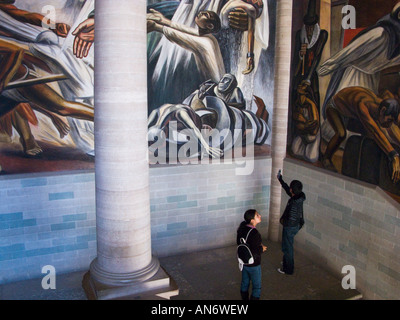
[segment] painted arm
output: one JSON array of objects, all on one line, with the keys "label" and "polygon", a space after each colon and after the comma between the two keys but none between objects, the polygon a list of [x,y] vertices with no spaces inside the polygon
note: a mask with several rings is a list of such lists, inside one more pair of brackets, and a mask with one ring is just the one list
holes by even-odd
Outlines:
[{"label": "painted arm", "polygon": [[78,58],[82,58],[87,56],[94,41],[95,29],[95,17],[90,17],[79,24],[77,28],[72,33],[75,37],[74,41],[73,50],[74,55]]},{"label": "painted arm", "polygon": [[248,49],[246,63],[246,69],[242,71],[243,74],[247,74],[251,73],[254,69],[255,63],[254,59],[254,55],[255,29],[255,19],[249,16],[248,27]]},{"label": "painted arm", "polygon": [[167,18],[161,13],[154,9],[149,9],[150,13],[147,13],[147,17],[146,15],[147,20],[150,20],[155,22],[158,24],[167,26],[171,26],[171,20],[170,20]]},{"label": "painted arm", "polygon": [[400,129],[398,125],[394,124],[393,123],[391,127],[387,129],[387,131],[390,137],[393,141],[393,142],[399,146],[400,146]]},{"label": "painted arm", "polygon": [[[393,154],[391,161],[392,167],[392,181],[396,183],[396,182],[400,181],[400,159],[398,153],[393,152],[392,154]],[[387,130],[390,136],[399,147],[400,145],[400,129],[397,124],[392,124],[392,126]]]},{"label": "painted arm", "polygon": [[176,23],[172,21],[167,18],[161,13],[153,9],[150,9],[150,13],[147,14],[147,20],[153,21],[158,24],[164,26],[189,34],[197,36],[199,36],[199,34],[198,29],[183,25],[183,24]]},{"label": "painted arm", "polygon": [[360,59],[364,56],[368,56],[372,54],[376,49],[381,50],[382,46],[387,46],[386,42],[386,37],[382,35],[385,31],[381,28],[375,28],[353,41],[346,47],[341,50],[332,57],[325,61],[318,70],[318,74],[321,76],[325,76],[331,73],[340,68],[346,67],[352,65],[356,61]]},{"label": "painted arm", "polygon": [[22,60],[24,53],[23,49],[6,42],[0,41],[0,54],[2,58],[0,64],[0,94],[4,88],[11,80],[21,65]]},{"label": "painted arm", "polygon": [[299,131],[303,131],[305,127],[304,126],[307,120],[305,118],[301,113],[296,110],[298,109],[297,107],[293,113],[293,119],[295,123],[296,127]]},{"label": "painted arm", "polygon": [[15,19],[21,22],[30,24],[38,26],[42,26],[43,21],[44,22],[49,25],[55,25],[55,29],[50,29],[59,36],[66,37],[70,29],[70,25],[63,23],[55,23],[55,22],[45,18],[44,16],[38,13],[34,13],[19,9],[11,4],[0,4],[0,9]]},{"label": "painted arm", "polygon": [[375,121],[371,116],[368,108],[365,102],[363,101],[358,104],[357,113],[361,122],[368,133],[372,136],[374,140],[380,148],[388,157],[392,171],[392,182],[397,183],[400,179],[400,161],[399,156],[397,152],[390,143],[388,139],[384,133]]},{"label": "painted arm", "polygon": [[50,118],[51,121],[58,131],[61,139],[65,136],[70,132],[70,128],[68,124],[58,115],[52,112],[51,112],[37,104],[32,104],[32,108],[40,112]]},{"label": "painted arm", "polygon": [[219,148],[211,147],[209,145],[205,140],[200,131],[195,124],[189,115],[185,110],[181,110],[180,112],[179,110],[179,116],[180,118],[189,129],[192,129],[195,135],[199,140],[202,146],[206,151],[206,152],[214,158],[219,158],[223,155],[223,151]]},{"label": "painted arm", "polygon": [[372,102],[362,101],[358,105],[356,109],[357,115],[360,121],[364,127],[384,153],[387,155],[395,149],[392,146],[384,133],[376,122],[371,116],[369,111],[368,104]]},{"label": "painted arm", "polygon": [[295,110],[293,114],[293,118],[295,122],[296,127],[299,132],[303,134],[310,134],[314,135],[318,132],[319,126],[319,115],[317,108],[315,104],[311,99],[307,98],[306,98],[304,102],[311,106],[308,109],[311,116],[311,119],[307,120],[301,113],[296,110]]},{"label": "painted arm", "polygon": [[[236,87],[234,90],[232,95],[229,101],[227,101],[227,104],[234,107],[239,108],[245,108],[246,102],[244,98],[242,90],[240,88]],[[257,99],[261,99],[257,97],[256,101],[257,101]],[[264,102],[262,100],[260,101]]]},{"label": "painted arm", "polygon": [[308,128],[309,129],[311,134],[316,135],[319,129],[319,114],[318,109],[316,105],[313,100],[312,100],[307,97],[306,100],[309,103],[311,111],[312,118]]}]

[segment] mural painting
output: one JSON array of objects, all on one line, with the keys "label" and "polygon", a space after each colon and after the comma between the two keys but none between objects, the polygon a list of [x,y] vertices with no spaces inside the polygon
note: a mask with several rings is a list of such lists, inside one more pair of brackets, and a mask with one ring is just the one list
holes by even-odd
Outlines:
[{"label": "mural painting", "polygon": [[[275,1],[259,0],[203,0],[153,1],[149,0],[147,19],[148,43],[148,95],[149,103],[148,136],[150,153],[163,153],[163,160],[171,161],[172,157],[177,154],[189,155],[189,158],[225,158],[235,147],[252,146],[256,155],[270,155],[271,125],[273,98],[275,7]],[[153,163],[163,163],[158,156]],[[189,144],[192,139],[196,144]]]},{"label": "mural painting", "polygon": [[0,5],[0,45],[1,51],[0,84],[0,164],[3,168],[1,174],[94,168],[94,143],[93,124],[94,116],[93,93],[93,52],[90,48],[93,41],[94,1],[48,0],[45,7],[42,1],[1,0]]},{"label": "mural painting", "polygon": [[[162,133],[167,136],[166,154],[170,156],[173,144],[178,152],[184,150],[191,135],[200,148],[190,156],[215,158],[226,157],[226,151],[236,147],[255,146],[255,155],[269,155],[270,149],[273,90],[275,27],[275,0],[205,0],[149,1],[147,18],[148,40],[148,114],[150,154],[162,151],[153,144]],[[94,66],[93,62],[94,0],[49,0],[44,7],[43,1],[2,0],[0,4],[0,43],[3,60],[1,68],[0,161],[2,168],[1,174],[82,169],[94,169],[94,139],[93,120],[94,116],[93,89]],[[171,123],[177,123],[177,129],[170,135]]]},{"label": "mural painting", "polygon": [[[400,202],[400,163],[399,159],[400,143],[400,107],[399,103],[400,73],[400,3],[396,1],[365,1],[334,1],[323,3],[317,0],[294,1],[293,31],[296,35],[293,42],[291,76],[292,74],[287,151],[289,156],[311,163],[316,166],[379,186]],[[304,12],[302,17],[298,17],[298,12]]]}]

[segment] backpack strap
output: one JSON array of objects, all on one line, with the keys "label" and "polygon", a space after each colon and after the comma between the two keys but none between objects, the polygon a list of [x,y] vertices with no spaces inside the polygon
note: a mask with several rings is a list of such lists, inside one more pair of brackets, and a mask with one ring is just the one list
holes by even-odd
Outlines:
[{"label": "backpack strap", "polygon": [[247,243],[247,240],[250,233],[253,229],[254,228],[250,228],[250,229],[247,234],[245,240],[242,236],[240,239],[240,243],[243,243],[241,244],[246,243]]},{"label": "backpack strap", "polygon": [[250,228],[249,232],[247,234],[245,241],[246,244],[247,242],[247,240],[250,233],[253,229],[254,228]]}]

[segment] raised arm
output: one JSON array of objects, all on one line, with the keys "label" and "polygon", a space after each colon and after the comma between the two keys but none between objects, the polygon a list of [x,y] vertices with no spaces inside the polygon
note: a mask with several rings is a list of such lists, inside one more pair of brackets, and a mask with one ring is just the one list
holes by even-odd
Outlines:
[{"label": "raised arm", "polygon": [[0,4],[0,9],[9,15],[13,18],[21,22],[30,24],[38,26],[42,26],[43,21],[49,25],[55,25],[55,29],[50,29],[59,36],[66,37],[70,29],[70,25],[63,23],[57,23],[46,18],[41,14],[37,13],[33,13],[25,10],[20,9],[15,6],[11,4]]},{"label": "raised arm", "polygon": [[292,196],[290,191],[290,187],[284,182],[283,177],[280,173],[280,171],[277,176],[278,180],[285,191],[289,196]]}]

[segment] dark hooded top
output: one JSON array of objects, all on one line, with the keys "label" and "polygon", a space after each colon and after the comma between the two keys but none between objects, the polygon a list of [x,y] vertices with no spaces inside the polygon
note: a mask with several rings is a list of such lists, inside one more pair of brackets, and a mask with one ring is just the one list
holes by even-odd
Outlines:
[{"label": "dark hooded top", "polygon": [[300,225],[300,220],[303,219],[303,203],[306,199],[306,195],[302,192],[297,195],[292,196],[290,191],[290,187],[284,182],[282,176],[280,176],[279,181],[286,192],[290,197],[287,204],[284,212],[280,220],[281,224],[285,227],[292,227]]}]

